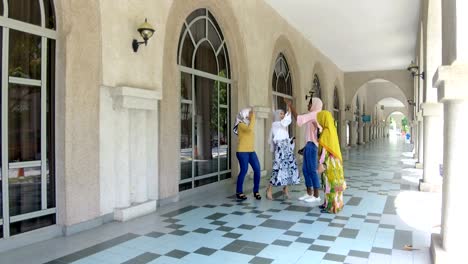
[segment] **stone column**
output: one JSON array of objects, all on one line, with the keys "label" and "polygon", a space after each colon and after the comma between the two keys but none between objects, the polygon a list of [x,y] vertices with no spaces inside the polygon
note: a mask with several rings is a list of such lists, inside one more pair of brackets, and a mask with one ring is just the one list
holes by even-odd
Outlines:
[{"label": "stone column", "polygon": [[359,134],[358,132],[359,138],[358,143],[359,145],[363,145],[364,143],[364,123],[360,120],[358,123]]},{"label": "stone column", "polygon": [[[254,110],[256,115],[255,134],[255,151],[258,157],[260,164],[261,172],[261,176],[265,176],[267,173],[265,166],[265,155],[270,155],[269,148],[269,146],[266,146],[267,138],[270,132],[271,124],[267,124],[267,120],[271,114],[271,108],[260,106],[254,106]],[[253,178],[253,172],[249,166],[248,176]]]},{"label": "stone column", "polygon": [[416,159],[417,159],[418,155],[418,146],[419,142],[418,137],[418,127],[417,120],[414,120],[412,123],[412,137],[414,144],[413,151],[414,153],[413,158]]},{"label": "stone column", "polygon": [[424,161],[423,166],[423,178],[420,183],[419,188],[422,191],[440,191],[441,187],[442,179],[439,172],[439,166],[442,160],[443,142],[443,135],[442,131],[443,127],[443,122],[442,118],[443,112],[443,106],[439,103],[424,103],[422,106],[424,122],[424,141],[425,143],[423,157]]},{"label": "stone column", "polygon": [[365,143],[368,143],[370,139],[369,134],[370,134],[369,127],[369,123],[365,123],[364,126],[364,139]]},{"label": "stone column", "polygon": [[356,121],[352,121],[350,122],[351,124],[351,132],[352,130],[351,137],[351,146],[353,147],[357,145],[358,138],[357,123]]},{"label": "stone column", "polygon": [[424,132],[423,134],[424,129],[424,125],[422,117],[422,112],[418,112],[418,152],[417,161],[415,165],[416,168],[421,169],[423,168],[423,163],[424,137],[423,138]]},{"label": "stone column", "polygon": [[450,66],[440,66],[434,78],[434,82],[438,90],[439,101],[443,103],[444,107],[444,165],[443,182],[442,215],[441,234],[433,234],[431,244],[431,251],[433,255],[434,263],[457,263],[466,258],[466,245],[464,242],[468,236],[468,228],[466,228],[466,210],[464,210],[463,203],[466,199],[466,186],[468,186],[468,179],[466,171],[466,166],[467,162],[466,151],[468,144],[468,138],[466,134],[468,130],[468,125],[466,115],[468,112],[468,64],[454,64]]}]

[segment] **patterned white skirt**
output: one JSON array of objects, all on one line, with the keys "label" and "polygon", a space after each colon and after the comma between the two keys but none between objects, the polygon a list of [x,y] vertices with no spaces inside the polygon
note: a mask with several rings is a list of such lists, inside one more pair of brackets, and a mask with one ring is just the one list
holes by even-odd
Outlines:
[{"label": "patterned white skirt", "polygon": [[294,153],[293,147],[291,144],[289,139],[285,139],[275,143],[275,151],[274,153],[275,157],[273,162],[272,175],[270,181],[271,184],[275,186],[280,186],[291,185],[300,183],[298,168]]}]

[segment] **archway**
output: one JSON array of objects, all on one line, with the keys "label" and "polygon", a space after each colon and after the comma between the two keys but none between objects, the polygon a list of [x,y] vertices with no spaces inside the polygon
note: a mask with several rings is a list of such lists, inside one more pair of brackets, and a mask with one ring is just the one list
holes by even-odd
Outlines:
[{"label": "archway", "polygon": [[[181,146],[182,141],[182,119],[187,111],[182,108],[182,104],[191,105],[186,99],[181,99],[181,90],[182,86],[181,73],[187,66],[181,65],[178,60],[179,50],[178,44],[182,34],[188,25],[187,21],[192,13],[201,8],[208,10],[203,19],[206,21],[215,19],[218,27],[213,22],[207,22],[214,26],[210,29],[214,34],[217,29],[222,37],[221,44],[225,46],[225,54],[229,53],[229,58],[223,61],[229,66],[229,76],[218,76],[218,67],[215,72],[212,64],[203,65],[203,59],[199,60],[201,70],[195,70],[188,74],[200,80],[198,85],[202,85],[202,80],[209,82],[214,86],[220,84],[220,90],[224,89],[223,84],[229,84],[230,96],[227,105],[218,100],[218,110],[237,109],[239,105],[246,105],[246,94],[248,75],[246,64],[245,52],[242,43],[242,35],[238,26],[237,19],[229,5],[221,7],[215,0],[206,0],[201,4],[197,2],[189,2],[181,0],[174,0],[172,4],[169,13],[165,31],[166,31],[163,58],[163,99],[161,103],[161,121],[160,126],[167,128],[160,130],[159,141],[169,145]],[[201,166],[191,172],[193,177],[184,184],[196,187],[227,178],[231,177],[231,168],[231,158],[235,153],[231,147],[226,150],[228,170],[219,170],[224,163],[217,164],[214,160],[219,158],[214,154],[204,156],[218,144],[222,133],[228,133],[229,127],[235,117],[234,111],[229,111],[222,116],[227,116],[227,126],[225,132],[211,135],[211,128],[217,126],[210,121],[206,127],[210,132],[203,133],[204,137],[198,137],[199,132],[192,129],[191,134],[197,135],[193,137],[192,144],[199,139],[204,143],[203,159],[216,166],[216,173],[214,167],[210,169],[214,174],[205,174]],[[181,164],[181,148],[165,149],[160,158],[159,174],[160,178],[160,198],[165,198],[177,195],[180,187],[182,171]],[[197,38],[195,42],[205,46],[207,50],[213,50],[212,44],[218,42],[215,38],[210,45],[205,41],[201,42]],[[197,101],[196,96],[189,100],[193,104],[208,105],[204,112],[210,111],[209,105]],[[229,138],[230,145],[234,145],[236,139]],[[201,153],[194,153],[194,147],[191,153],[193,158]],[[174,136],[174,131],[180,131],[178,135]],[[216,114],[210,113],[210,119]],[[216,60],[213,54],[211,61]],[[205,176],[210,180],[202,180]],[[211,141],[210,137],[218,139]],[[191,62],[196,64],[197,59]],[[174,120],[181,120],[180,122],[174,122]],[[218,50],[214,54],[219,55]],[[197,122],[194,118],[191,122]],[[192,116],[196,113],[191,112]]]},{"label": "archway", "polygon": [[194,11],[188,16],[181,30],[181,38],[179,39],[178,62],[181,74],[181,139],[180,152],[181,172],[179,186],[179,191],[191,189],[222,180],[230,178],[230,125],[229,118],[230,114],[231,86],[232,81],[231,77],[228,51],[223,34],[213,14],[206,7]]},{"label": "archway", "polygon": [[387,132],[391,140],[395,140],[402,139],[406,141],[408,143],[410,143],[411,138],[410,131],[410,126],[408,118],[406,114],[400,111],[392,111],[392,112],[388,114],[385,120],[386,124],[387,124],[388,128]]}]

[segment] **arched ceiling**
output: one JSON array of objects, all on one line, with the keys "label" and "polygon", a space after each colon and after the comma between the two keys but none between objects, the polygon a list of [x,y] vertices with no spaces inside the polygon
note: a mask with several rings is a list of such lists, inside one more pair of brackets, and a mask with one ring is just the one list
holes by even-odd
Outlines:
[{"label": "arched ceiling", "polygon": [[386,107],[405,107],[405,105],[399,100],[392,97],[387,97],[383,99],[382,99],[377,103],[380,105],[382,105]]},{"label": "arched ceiling", "polygon": [[314,45],[333,61],[342,70],[346,72],[361,71],[369,71],[399,69],[405,69],[415,54],[418,28],[420,0],[356,0],[352,1],[334,0],[296,0],[292,1],[278,0],[264,0],[271,6]]}]

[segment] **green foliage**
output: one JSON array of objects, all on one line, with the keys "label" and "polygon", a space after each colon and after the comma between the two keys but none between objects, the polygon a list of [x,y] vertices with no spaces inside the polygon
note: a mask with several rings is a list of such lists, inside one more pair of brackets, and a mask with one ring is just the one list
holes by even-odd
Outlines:
[{"label": "green foliage", "polygon": [[[212,130],[217,130],[221,134],[225,133],[228,127],[228,114],[225,108],[218,108],[219,104],[224,105],[228,104],[227,97],[228,99],[228,84],[224,82],[216,81],[214,83],[214,87],[213,91],[218,91],[218,93],[212,93],[213,99],[212,97],[211,112],[212,116],[210,125]],[[220,77],[226,78],[226,73],[224,69],[217,75]],[[219,120],[219,128],[218,125],[218,118]],[[219,91],[218,89],[219,86]]]},{"label": "green foliage", "polygon": [[403,117],[402,121],[401,122],[402,126],[402,130],[405,132],[408,132],[409,130],[408,120],[407,117]]}]

